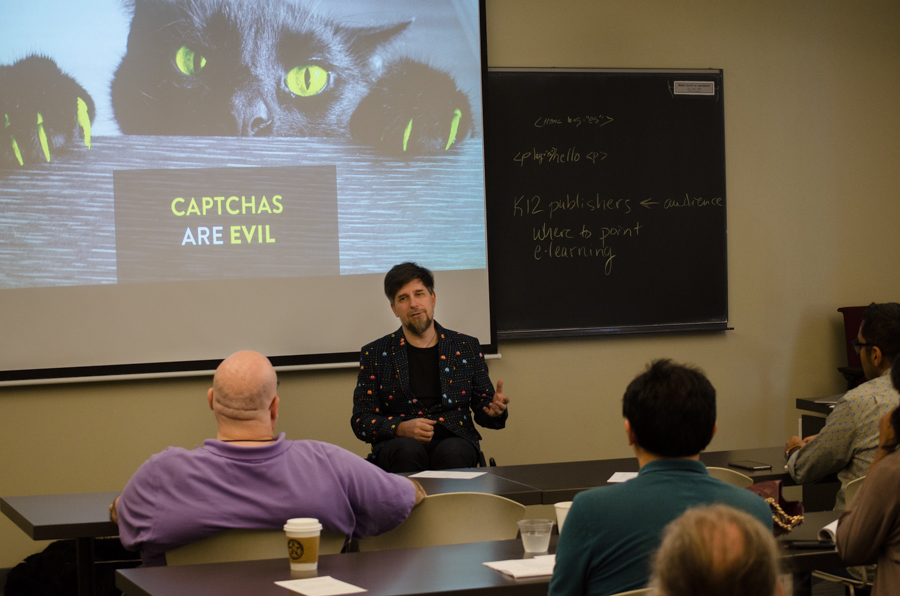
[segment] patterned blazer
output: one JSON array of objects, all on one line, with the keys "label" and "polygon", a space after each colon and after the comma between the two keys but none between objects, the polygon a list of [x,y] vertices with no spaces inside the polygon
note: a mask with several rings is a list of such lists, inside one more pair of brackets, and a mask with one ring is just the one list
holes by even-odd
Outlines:
[{"label": "patterned blazer", "polygon": [[486,428],[503,429],[509,412],[493,419],[482,410],[492,401],[494,391],[479,343],[476,338],[445,329],[435,322],[438,335],[439,372],[442,395],[441,404],[425,411],[410,390],[409,371],[405,337],[402,328],[361,348],[358,382],[354,392],[351,426],[358,439],[371,443],[375,451],[381,442],[394,438],[397,425],[405,420],[423,418],[434,420],[458,436],[477,444],[481,437],[474,426],[473,421]]}]

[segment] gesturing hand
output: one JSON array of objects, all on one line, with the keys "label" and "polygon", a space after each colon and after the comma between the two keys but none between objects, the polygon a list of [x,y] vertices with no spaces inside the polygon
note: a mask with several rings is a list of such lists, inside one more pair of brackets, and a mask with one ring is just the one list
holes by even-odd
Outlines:
[{"label": "gesturing hand", "polygon": [[399,437],[407,437],[412,438],[422,443],[429,443],[434,435],[433,427],[437,421],[420,418],[416,419],[408,420],[400,423],[397,427],[395,434]]},{"label": "gesturing hand", "polygon": [[497,388],[492,401],[489,405],[483,408],[484,412],[491,417],[497,417],[502,415],[506,411],[509,398],[503,394],[502,390],[503,386],[503,381],[498,379]]}]

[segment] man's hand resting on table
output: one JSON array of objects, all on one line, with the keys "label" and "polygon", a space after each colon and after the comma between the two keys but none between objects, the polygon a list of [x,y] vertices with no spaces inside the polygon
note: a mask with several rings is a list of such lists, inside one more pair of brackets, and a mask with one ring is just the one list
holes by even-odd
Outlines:
[{"label": "man's hand resting on table", "polygon": [[117,505],[120,495],[115,498],[112,504],[109,505],[110,517],[113,522],[114,523],[118,524]]},{"label": "man's hand resting on table", "polygon": [[405,437],[412,438],[422,443],[426,444],[430,442],[434,434],[433,428],[437,421],[421,418],[409,420],[400,423],[397,427],[395,434],[398,437]]},{"label": "man's hand resting on table", "polygon": [[797,448],[801,447],[805,445],[810,441],[814,439],[818,435],[812,435],[802,439],[796,436],[792,437],[786,442],[785,447],[784,455],[785,459],[788,459],[793,451]]}]

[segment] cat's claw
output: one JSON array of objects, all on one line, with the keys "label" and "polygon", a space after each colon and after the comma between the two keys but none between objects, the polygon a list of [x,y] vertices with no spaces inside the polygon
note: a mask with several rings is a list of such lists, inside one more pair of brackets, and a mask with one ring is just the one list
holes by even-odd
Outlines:
[{"label": "cat's claw", "polygon": [[83,141],[89,151],[92,143],[91,122],[94,112],[93,100],[84,88],[71,77],[61,71],[53,60],[42,56],[29,56],[10,66],[0,66],[0,167],[23,167],[39,162],[51,163],[58,154]]},{"label": "cat's claw", "polygon": [[459,126],[460,120],[462,116],[462,112],[460,109],[456,109],[451,124],[450,134],[448,136],[448,141],[446,146],[445,151],[450,149],[451,145],[455,142]]},{"label": "cat's claw", "polygon": [[84,143],[89,151],[91,148],[91,122],[88,105],[81,97],[77,97],[77,123],[82,128],[84,140]]}]

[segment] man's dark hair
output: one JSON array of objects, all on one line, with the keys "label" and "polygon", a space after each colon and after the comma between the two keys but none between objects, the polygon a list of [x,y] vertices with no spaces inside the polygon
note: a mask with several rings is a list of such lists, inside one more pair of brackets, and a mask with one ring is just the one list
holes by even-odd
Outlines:
[{"label": "man's dark hair", "polygon": [[628,386],[623,397],[623,415],[629,422],[638,444],[642,449],[663,457],[682,457],[695,455],[701,452],[712,439],[716,420],[716,391],[701,370],[662,359],[652,362],[645,372],[637,376]]},{"label": "man's dark hair", "polygon": [[872,303],[865,310],[862,315],[861,332],[866,344],[871,344],[879,347],[883,356],[893,363],[896,355],[900,353],[900,303],[884,303],[880,304]]},{"label": "man's dark hair", "polygon": [[430,294],[434,292],[434,279],[431,271],[413,262],[406,262],[394,266],[386,275],[384,281],[384,291],[386,296],[389,300],[391,305],[394,305],[395,296],[401,288],[412,281],[417,280],[421,281]]}]

